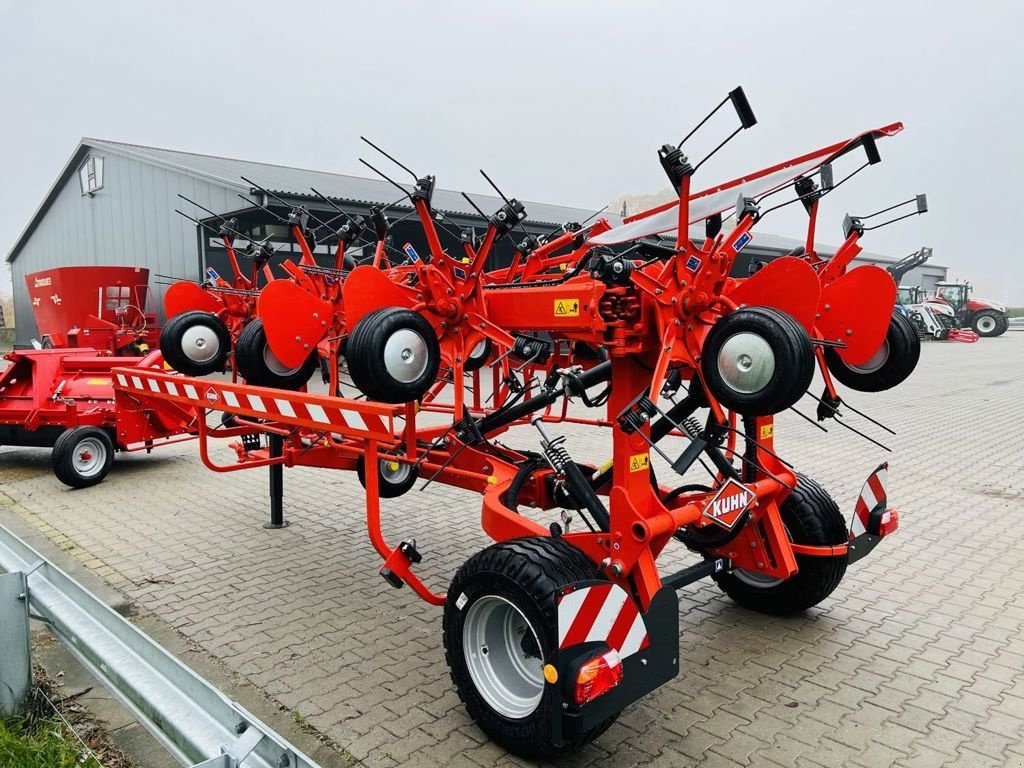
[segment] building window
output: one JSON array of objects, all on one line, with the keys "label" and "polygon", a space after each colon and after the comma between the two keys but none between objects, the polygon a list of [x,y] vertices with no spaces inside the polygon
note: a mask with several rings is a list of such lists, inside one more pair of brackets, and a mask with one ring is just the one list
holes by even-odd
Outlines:
[{"label": "building window", "polygon": [[79,169],[79,176],[82,195],[87,195],[91,197],[94,193],[103,187],[103,158],[90,155]]}]

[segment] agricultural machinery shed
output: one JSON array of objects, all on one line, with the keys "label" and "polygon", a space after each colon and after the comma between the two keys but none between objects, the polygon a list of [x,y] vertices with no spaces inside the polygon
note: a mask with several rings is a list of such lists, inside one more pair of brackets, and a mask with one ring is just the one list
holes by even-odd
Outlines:
[{"label": "agricultural machinery shed", "polygon": [[[315,218],[338,227],[345,221],[338,211],[313,193],[314,188],[352,215],[367,216],[371,206],[388,206],[393,246],[400,251],[408,242],[420,255],[428,251],[419,225],[407,200],[397,201],[401,193],[388,181],[89,138],[82,139],[6,258],[12,269],[17,345],[28,345],[37,334],[25,276],[48,268],[77,265],[125,265],[149,268],[151,275],[151,300],[162,321],[162,296],[165,284],[177,278],[199,280],[211,268],[222,275],[228,272],[228,258],[219,237],[175,212],[176,208],[215,228],[220,217],[237,219],[237,230],[257,241],[269,236],[278,250],[272,265],[299,253],[283,220],[292,205],[304,205]],[[439,188],[434,193],[434,208],[442,217],[437,222],[443,243],[452,253],[461,250],[457,232],[464,227],[486,228],[485,219],[456,191]],[[566,222],[587,220],[595,211],[523,200],[528,215],[523,228],[532,235],[544,235]],[[745,275],[750,258],[771,260],[799,245],[801,241],[759,232],[736,264],[736,271]],[[930,263],[906,276],[905,283],[929,287],[945,277],[945,268]],[[497,244],[488,267],[507,263],[524,232],[518,228]],[[496,196],[473,193],[472,199],[486,215],[495,212],[503,202]],[[325,267],[333,262],[333,238],[316,244],[315,255]],[[895,259],[865,252],[857,262],[887,264]],[[819,246],[822,255],[830,255],[835,248]],[[603,215],[616,224],[620,218],[607,212]],[[266,190],[260,192],[242,176]],[[181,194],[203,208],[180,199]]]}]

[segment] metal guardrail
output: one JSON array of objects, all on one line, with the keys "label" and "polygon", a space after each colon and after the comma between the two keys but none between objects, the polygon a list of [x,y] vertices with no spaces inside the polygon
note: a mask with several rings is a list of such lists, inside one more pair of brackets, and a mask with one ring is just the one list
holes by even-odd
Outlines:
[{"label": "metal guardrail", "polygon": [[180,764],[194,768],[319,768],[316,763],[242,707],[226,696],[7,529],[0,525],[0,569],[8,573],[0,578],[0,667],[8,693],[29,675],[27,614],[46,623],[61,643],[108,689]]},{"label": "metal guardrail", "polygon": [[1024,317],[1016,317],[1014,318],[1010,318],[1009,323],[1009,330],[1014,331],[1024,331]]}]

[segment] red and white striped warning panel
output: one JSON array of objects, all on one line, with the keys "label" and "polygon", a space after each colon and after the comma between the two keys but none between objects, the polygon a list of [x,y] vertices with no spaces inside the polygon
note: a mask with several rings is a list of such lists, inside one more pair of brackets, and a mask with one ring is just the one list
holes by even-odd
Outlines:
[{"label": "red and white striped warning panel", "polygon": [[147,369],[114,369],[115,389],[151,398],[170,400],[179,403],[297,426],[391,442],[395,440],[394,417],[403,410],[403,406],[390,405],[259,387],[210,381]]},{"label": "red and white striped warning panel", "polygon": [[624,659],[650,645],[645,622],[635,603],[620,586],[612,584],[600,584],[575,590],[562,596],[558,604],[559,649],[586,642],[604,642]]},{"label": "red and white striped warning panel", "polygon": [[866,532],[871,513],[877,508],[887,506],[887,475],[888,463],[881,465],[870,475],[863,486],[856,504],[855,510],[850,528],[851,537],[855,537]]}]

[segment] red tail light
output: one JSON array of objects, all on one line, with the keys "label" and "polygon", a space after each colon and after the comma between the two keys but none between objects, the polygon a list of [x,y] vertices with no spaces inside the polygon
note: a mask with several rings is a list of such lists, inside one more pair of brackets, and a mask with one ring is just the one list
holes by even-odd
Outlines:
[{"label": "red tail light", "polygon": [[623,671],[622,662],[616,650],[610,650],[588,661],[581,667],[577,677],[575,689],[575,704],[580,705],[586,704],[617,686],[623,680]]},{"label": "red tail light", "polygon": [[884,537],[896,531],[899,526],[899,514],[897,510],[893,509],[888,509],[883,512],[879,526],[879,536]]}]

